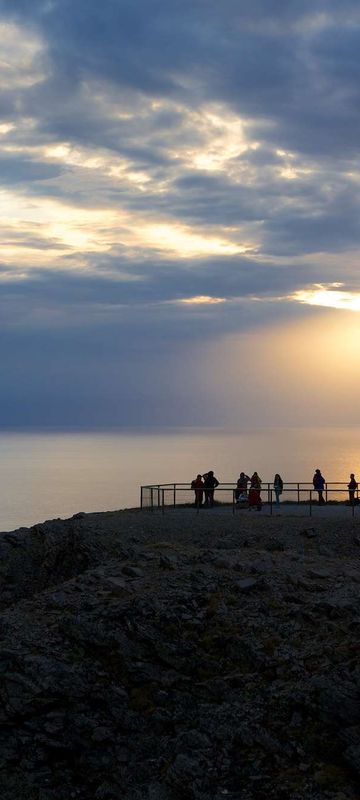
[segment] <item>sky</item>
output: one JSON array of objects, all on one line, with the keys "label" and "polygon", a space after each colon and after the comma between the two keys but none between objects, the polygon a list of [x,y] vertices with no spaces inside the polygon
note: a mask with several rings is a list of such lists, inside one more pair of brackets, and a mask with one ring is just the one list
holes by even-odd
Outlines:
[{"label": "sky", "polygon": [[145,0],[0,0],[0,346],[1,362],[0,425],[5,428],[183,426],[224,427],[338,425],[355,423],[360,384],[358,351],[360,328],[360,7],[354,0]]}]

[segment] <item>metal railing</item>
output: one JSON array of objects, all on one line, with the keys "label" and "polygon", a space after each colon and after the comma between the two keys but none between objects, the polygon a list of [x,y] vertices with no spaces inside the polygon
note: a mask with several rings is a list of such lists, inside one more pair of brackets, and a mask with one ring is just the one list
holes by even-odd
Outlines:
[{"label": "metal railing", "polygon": [[[186,483],[174,483],[142,485],[140,491],[140,505],[142,509],[147,508],[151,510],[157,509],[164,512],[167,507],[175,508],[179,506],[185,507],[190,506],[195,508],[198,514],[205,506],[200,501],[200,494],[206,492],[205,488],[199,490],[196,501],[195,489]],[[309,515],[312,515],[313,507],[319,505],[317,498],[318,493],[314,488],[312,482],[286,482],[283,486],[281,505],[303,504],[308,506]],[[355,508],[359,501],[359,489],[355,490],[355,499],[353,503],[347,502],[343,495],[349,497],[348,483],[344,482],[326,482],[324,489],[325,503],[340,504],[350,506],[354,517]],[[220,484],[214,491],[214,505],[230,507],[234,515],[237,509],[244,508],[244,504],[237,503],[237,495],[239,491],[235,483],[226,482]],[[275,491],[272,482],[262,482],[261,488],[262,506],[267,505],[271,516],[273,513],[275,502]]]}]

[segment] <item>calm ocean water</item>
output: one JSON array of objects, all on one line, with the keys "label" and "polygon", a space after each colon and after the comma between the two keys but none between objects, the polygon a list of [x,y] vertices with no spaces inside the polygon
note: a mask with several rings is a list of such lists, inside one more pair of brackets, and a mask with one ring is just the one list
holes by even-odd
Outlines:
[{"label": "calm ocean water", "polygon": [[277,471],[288,481],[310,481],[315,468],[319,467],[328,481],[347,481],[351,471],[360,477],[360,428],[324,429],[269,429],[241,432],[189,429],[179,431],[83,433],[50,432],[46,433],[0,432],[0,530],[4,531],[58,517],[68,517],[79,511],[101,511],[139,506],[139,488],[141,484],[165,482],[189,482],[198,473],[212,468],[221,482],[234,481],[242,469],[250,474],[256,469],[264,481],[271,480]]}]

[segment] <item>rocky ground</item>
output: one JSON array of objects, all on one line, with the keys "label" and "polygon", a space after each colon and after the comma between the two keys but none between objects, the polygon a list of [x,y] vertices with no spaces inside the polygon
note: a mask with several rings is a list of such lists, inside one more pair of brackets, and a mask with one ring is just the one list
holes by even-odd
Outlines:
[{"label": "rocky ground", "polygon": [[102,514],[80,514],[67,521],[57,520],[0,536],[0,779],[2,800],[223,800],[227,798],[242,800],[360,800],[360,522],[350,519],[266,518],[254,515],[207,512],[199,516],[179,510],[165,514],[131,511]]}]

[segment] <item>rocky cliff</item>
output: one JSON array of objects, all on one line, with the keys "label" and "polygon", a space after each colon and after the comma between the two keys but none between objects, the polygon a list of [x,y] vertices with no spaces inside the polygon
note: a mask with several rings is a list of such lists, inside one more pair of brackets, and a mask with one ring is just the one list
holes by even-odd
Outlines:
[{"label": "rocky cliff", "polygon": [[233,516],[228,512],[195,514],[181,510],[161,515],[135,511],[77,516],[68,521],[55,521],[0,536],[0,633],[0,779],[2,800],[193,800],[272,800],[359,799],[360,769],[360,555],[358,522]]}]

